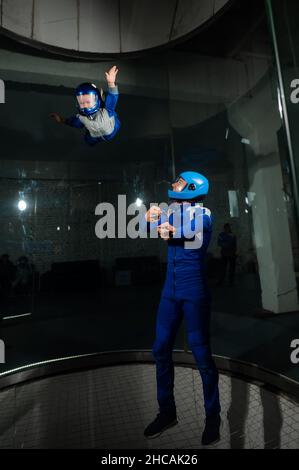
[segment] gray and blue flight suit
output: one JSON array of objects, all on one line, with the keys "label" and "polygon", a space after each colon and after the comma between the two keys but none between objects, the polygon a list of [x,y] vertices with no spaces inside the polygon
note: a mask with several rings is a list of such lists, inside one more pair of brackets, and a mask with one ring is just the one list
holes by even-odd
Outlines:
[{"label": "gray and blue flight suit", "polygon": [[[65,124],[77,128],[86,128],[85,137],[86,143],[92,146],[99,142],[112,140],[120,128],[120,122],[115,110],[119,95],[117,86],[113,87],[108,87],[108,91],[106,94],[105,102],[101,100],[100,93],[98,89],[93,90],[92,85],[84,84],[77,88],[81,93],[97,93],[97,103],[94,109],[85,111],[84,113],[81,112],[65,120]],[[89,91],[87,85],[91,86]]]}]

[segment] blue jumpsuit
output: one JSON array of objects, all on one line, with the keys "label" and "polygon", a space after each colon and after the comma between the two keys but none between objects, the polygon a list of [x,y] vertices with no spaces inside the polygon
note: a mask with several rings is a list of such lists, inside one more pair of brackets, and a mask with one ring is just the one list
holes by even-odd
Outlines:
[{"label": "blue jumpsuit", "polygon": [[[90,132],[86,129],[85,135],[85,139],[86,143],[93,147],[97,142],[105,141],[109,141],[113,139],[115,135],[118,131],[120,127],[120,122],[118,118],[117,114],[115,110],[119,95],[117,87],[109,88],[105,98],[104,107],[107,111],[109,118],[114,117],[115,126],[113,130],[110,134],[100,137],[95,137],[91,136]],[[81,128],[85,127],[77,114],[66,119],[65,123],[70,126],[77,128]]]},{"label": "blue jumpsuit", "polygon": [[[157,397],[161,413],[174,413],[176,409],[174,395],[174,367],[172,359],[172,352],[176,335],[183,317],[186,325],[188,343],[193,354],[202,379],[205,411],[207,417],[220,413],[220,408],[218,384],[218,372],[212,357],[210,346],[210,295],[205,274],[205,256],[212,234],[212,217],[208,209],[202,207],[200,214],[202,218],[202,247],[193,249],[186,248],[184,243],[191,232],[196,233],[195,217],[198,217],[198,211],[189,225],[184,227],[182,216],[179,238],[173,238],[168,241],[168,257],[167,274],[158,309],[156,325],[156,337],[152,350],[156,363]],[[156,230],[157,225],[166,221],[162,219],[157,223],[148,223],[147,231]],[[169,215],[169,223],[175,226],[173,216]],[[183,204],[179,210],[183,213]]]}]

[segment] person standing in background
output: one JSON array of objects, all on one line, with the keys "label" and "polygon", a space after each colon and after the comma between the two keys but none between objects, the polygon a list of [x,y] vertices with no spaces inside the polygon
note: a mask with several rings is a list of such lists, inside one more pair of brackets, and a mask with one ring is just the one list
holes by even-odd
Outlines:
[{"label": "person standing in background", "polygon": [[236,237],[232,232],[231,225],[227,222],[224,226],[224,231],[219,234],[218,239],[218,244],[221,248],[221,258],[222,258],[220,275],[218,281],[218,286],[222,285],[224,281],[226,276],[227,266],[229,266],[229,281],[230,285],[234,284],[235,271],[236,261],[237,253],[236,255],[237,247],[237,241]]}]

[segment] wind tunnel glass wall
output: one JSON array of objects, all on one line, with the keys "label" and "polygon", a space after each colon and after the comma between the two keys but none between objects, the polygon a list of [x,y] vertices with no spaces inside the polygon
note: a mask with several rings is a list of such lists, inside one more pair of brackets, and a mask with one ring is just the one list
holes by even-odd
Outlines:
[{"label": "wind tunnel glass wall", "polygon": [[[289,151],[280,109],[278,79],[271,33],[268,27],[266,11],[262,2],[241,2],[244,6],[243,14],[238,14],[236,23],[232,24],[228,16],[219,21],[212,32],[203,33],[197,43],[194,39],[176,48],[176,52],[169,55],[170,116],[177,174],[188,167],[201,172],[210,180],[210,192],[205,203],[214,216],[214,234],[209,248],[207,266],[212,298],[212,322],[213,352],[260,365],[298,379],[298,370],[290,361],[290,345],[297,333],[298,297],[297,271],[299,266],[298,251],[298,237]],[[229,223],[237,241],[237,251],[229,253],[220,245],[218,236],[223,232],[225,223]],[[280,362],[273,353],[273,343],[281,357]],[[293,311],[293,316],[280,316],[275,320],[275,314],[284,314]]]},{"label": "wind tunnel glass wall", "polygon": [[[3,48],[0,53],[0,76],[5,82],[5,104],[0,105],[1,147],[0,189],[1,219],[1,264],[1,336],[6,346],[6,363],[1,366],[1,372],[31,363],[69,356],[112,350],[151,349],[155,338],[156,313],[166,272],[167,244],[161,240],[123,237],[125,229],[117,217],[124,214],[119,196],[126,195],[126,206],[168,201],[167,191],[174,176],[185,170],[200,171],[210,180],[210,191],[205,203],[214,216],[213,234],[206,261],[207,278],[212,298],[212,315],[211,332],[213,353],[256,364],[298,379],[298,373],[289,362],[289,347],[296,328],[296,316],[283,315],[298,310],[296,275],[298,265],[297,232],[294,213],[293,188],[289,167],[289,151],[279,110],[277,73],[266,13],[262,2],[242,1],[242,10],[233,10],[238,22],[229,10],[209,29],[168,50],[158,50],[143,58],[117,60],[120,97],[116,108],[122,128],[114,140],[91,148],[86,145],[81,131],[56,124],[48,115],[55,110],[67,117],[75,112],[74,87],[87,79],[105,88],[104,73],[113,63],[73,62],[14,52]],[[104,202],[112,204],[115,211],[116,237],[99,239],[94,231],[100,216],[95,213],[97,205]],[[237,241],[237,251],[230,256],[229,265],[217,239],[228,222]],[[174,348],[189,349],[183,325],[179,331]],[[279,362],[273,354],[273,343],[282,354]]]},{"label": "wind tunnel glass wall", "polygon": [[[49,113],[57,111],[66,117],[77,112],[73,90],[86,74],[104,89],[104,72],[111,64],[69,64],[68,77],[64,78],[64,61],[55,61],[18,55],[21,72],[5,69],[8,56],[16,61],[16,54],[1,50],[1,75],[5,81],[6,102],[1,108],[1,256],[1,337],[7,346],[5,370],[31,363],[62,357],[110,350],[133,349],[151,349],[155,333],[155,315],[164,276],[166,263],[166,243],[155,239],[132,239],[125,235],[130,216],[126,217],[127,206],[134,204],[137,211],[140,205],[163,201],[173,174],[169,126],[167,69],[159,64],[147,65],[143,60],[119,64],[119,87],[120,95],[117,110],[122,125],[119,137],[112,142],[99,144],[94,148],[87,146],[83,139],[84,133],[68,127],[59,125],[50,119]],[[115,217],[109,222],[115,225],[116,232],[114,238],[98,239],[95,228],[101,217],[95,213],[99,203],[112,203]],[[28,77],[28,61],[45,72],[37,78],[32,75]],[[176,348],[183,349],[183,337],[181,332],[177,337]],[[55,77],[48,69],[55,66]]]},{"label": "wind tunnel glass wall", "polygon": [[[296,21],[299,10],[298,2],[292,0],[285,2],[278,0],[267,0],[267,6],[269,21],[277,55],[276,59],[279,67],[279,75],[281,91],[280,96],[280,101],[281,113],[284,113],[286,129],[288,133],[288,143],[291,150],[291,158],[288,164],[288,173],[293,174],[293,190],[296,197],[297,215],[298,213],[298,164],[299,160],[298,119],[298,106],[299,100],[298,96],[299,86],[298,63],[299,56],[298,37],[298,29]],[[286,193],[290,192],[289,188],[286,184]]]}]

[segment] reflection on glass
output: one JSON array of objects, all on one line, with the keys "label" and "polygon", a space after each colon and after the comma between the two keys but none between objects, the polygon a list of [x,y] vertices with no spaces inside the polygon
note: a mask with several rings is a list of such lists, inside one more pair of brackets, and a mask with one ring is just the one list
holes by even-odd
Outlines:
[{"label": "reflection on glass", "polygon": [[230,212],[230,217],[239,217],[238,197],[237,191],[228,191],[229,204]]}]

